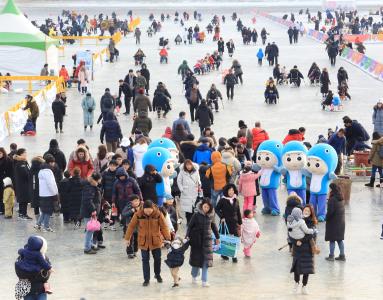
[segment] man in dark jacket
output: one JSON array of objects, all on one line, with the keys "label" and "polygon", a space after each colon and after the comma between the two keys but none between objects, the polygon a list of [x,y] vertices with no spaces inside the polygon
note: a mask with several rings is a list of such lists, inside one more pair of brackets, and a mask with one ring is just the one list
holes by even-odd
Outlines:
[{"label": "man in dark jacket", "polygon": [[149,112],[147,111],[152,111],[152,105],[150,99],[146,96],[144,94],[144,88],[139,88],[138,91],[138,93],[135,98],[133,104],[135,114],[136,113],[140,111],[144,111]]},{"label": "man in dark jacket", "polygon": [[[131,91],[131,95],[133,98],[134,100],[135,95],[135,91],[137,84],[137,78],[134,74],[133,70],[131,69],[130,69],[124,80],[124,82],[130,90]],[[125,103],[127,115],[128,114],[130,113],[130,98],[128,99],[129,101]]]},{"label": "man in dark jacket", "polygon": [[140,72],[142,76],[146,79],[146,83],[145,88],[147,97],[149,94],[149,89],[150,73],[148,69],[147,70],[147,66],[144,62],[141,66],[141,68]]},{"label": "man in dark jacket", "polygon": [[128,115],[130,112],[130,104],[132,96],[133,95],[131,90],[129,86],[124,80],[120,79],[119,82],[119,93],[118,97],[120,100],[123,93],[124,95],[124,103],[126,111],[125,110],[124,115]]},{"label": "man in dark jacket", "polygon": [[134,178],[130,177],[123,167],[117,169],[116,175],[117,179],[113,185],[112,198],[112,204],[118,208],[119,215],[122,211],[122,210],[126,205],[128,201],[130,196],[134,194],[138,195],[141,200],[142,196],[141,190],[137,182]]},{"label": "man in dark jacket", "polygon": [[104,140],[104,134],[105,136],[106,144],[108,152],[115,152],[117,148],[119,141],[123,138],[120,126],[113,113],[111,112],[107,112],[104,118],[104,122],[101,129],[100,136],[100,140],[102,144]]},{"label": "man in dark jacket", "polygon": [[274,60],[273,64],[277,65],[278,63],[279,49],[277,45],[276,45],[274,41],[270,46],[270,52],[271,52],[274,59]]},{"label": "man in dark jacket", "polygon": [[302,79],[304,78],[302,74],[298,69],[296,65],[294,65],[293,69],[291,69],[289,73],[287,78],[290,79],[290,84],[294,83],[298,86],[296,87],[300,87],[301,82],[301,78]]},{"label": "man in dark jacket", "polygon": [[44,153],[43,157],[44,157],[45,160],[46,155],[51,154],[55,159],[56,164],[62,172],[64,172],[66,168],[67,164],[67,161],[64,153],[59,149],[59,145],[56,139],[51,139],[50,142],[48,151]]},{"label": "man in dark jacket", "polygon": [[337,166],[335,172],[336,175],[339,175],[342,167],[342,154],[346,155],[346,146],[345,129],[341,128],[329,138],[328,143],[330,145],[334,148],[337,153],[338,157],[338,161]]},{"label": "man in dark jacket", "polygon": [[186,92],[185,96],[189,105],[191,118],[191,122],[194,122],[195,118],[195,111],[198,107],[200,102],[201,99],[202,101],[202,96],[196,83],[194,83],[190,89],[186,91]]},{"label": "man in dark jacket", "polygon": [[141,131],[145,136],[149,136],[149,134],[152,128],[152,122],[148,115],[147,111],[139,111],[138,113],[138,117],[135,118],[132,128],[131,132],[133,135],[136,131],[137,130]]},{"label": "man in dark jacket", "polygon": [[101,97],[100,106],[103,119],[104,121],[105,119],[106,113],[110,112],[113,113],[115,108],[115,100],[111,94],[110,93],[110,89],[106,87],[104,95]]},{"label": "man in dark jacket", "polygon": [[206,127],[210,127],[213,123],[214,122],[214,118],[213,114],[211,110],[207,105],[206,101],[204,100],[202,100],[200,106],[197,108],[195,116],[195,120],[199,122],[199,124],[201,135]]},{"label": "man in dark jacket", "polygon": [[293,39],[294,43],[298,43],[299,30],[298,29],[296,26],[294,26],[293,31]]},{"label": "man in dark jacket", "polygon": [[61,99],[61,98],[60,94],[57,94],[55,99],[52,104],[52,111],[54,116],[54,120],[56,133],[58,133],[59,131],[58,129],[60,128],[60,134],[61,133],[63,133],[63,119],[66,112],[66,108],[64,103]]},{"label": "man in dark jacket", "polygon": [[370,137],[364,127],[356,120],[352,120],[347,116],[346,116],[342,118],[344,123],[345,129],[345,135],[347,143],[346,144],[346,152],[348,156],[352,154],[354,150],[358,151],[362,151],[366,149],[370,149],[372,148],[363,142],[367,142],[370,138]]},{"label": "man in dark jacket", "polygon": [[293,30],[291,26],[290,26],[287,32],[289,37],[289,43],[292,44],[293,42]]},{"label": "man in dark jacket", "polygon": [[226,86],[227,99],[229,100],[229,99],[233,100],[234,94],[234,85],[238,83],[237,79],[233,73],[232,69],[229,69],[229,73],[224,77],[224,83]]}]

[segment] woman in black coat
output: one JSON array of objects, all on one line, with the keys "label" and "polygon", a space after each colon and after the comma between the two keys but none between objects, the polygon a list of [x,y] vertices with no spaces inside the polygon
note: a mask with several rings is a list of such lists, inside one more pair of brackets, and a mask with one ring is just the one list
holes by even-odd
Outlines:
[{"label": "woman in black coat", "polygon": [[79,169],[75,168],[73,171],[73,175],[68,181],[68,212],[69,220],[73,221],[76,227],[75,228],[79,227],[81,223],[80,222],[81,220],[80,213],[82,198],[82,192],[86,181],[81,178]]},{"label": "woman in black coat", "polygon": [[[101,207],[101,194],[100,190],[98,186],[101,182],[101,174],[94,172],[88,179],[83,188],[82,193],[82,198],[81,203],[80,214],[84,221],[85,226],[86,226],[91,217],[95,217],[99,214]],[[95,254],[97,253],[95,249],[92,249],[92,240],[94,244],[94,240],[93,237],[94,233],[97,237],[98,233],[96,232],[86,230],[85,237],[84,254]],[[105,246],[100,247],[100,245],[97,245],[101,248],[105,248]]]},{"label": "woman in black coat", "polygon": [[[330,194],[327,205],[326,223],[325,240],[330,242],[330,253],[326,260],[331,261],[337,260],[341,261],[345,261],[344,247],[345,221],[345,210],[343,198],[339,188],[335,183],[330,183]],[[340,253],[339,257],[334,258],[335,242],[337,242],[339,247]]]},{"label": "woman in black coat", "polygon": [[212,230],[216,239],[216,244],[219,245],[219,234],[218,229],[214,221],[214,210],[209,198],[204,198],[197,206],[194,214],[191,219],[187,229],[186,238],[189,238],[191,247],[189,263],[192,267],[192,271],[193,282],[196,283],[196,279],[199,274],[200,267],[202,269],[202,282],[203,286],[208,286],[207,277],[208,268],[213,266],[213,259]]},{"label": "woman in black coat", "polygon": [[[223,189],[223,196],[219,201],[216,207],[216,212],[222,224],[226,223],[230,235],[239,236],[239,232],[241,231],[240,227],[242,224],[242,220],[238,198],[237,200],[238,190],[234,184],[227,184]],[[237,258],[235,257],[232,259],[234,264],[237,262]],[[228,257],[222,256],[223,259],[228,260]]]},{"label": "woman in black coat", "polygon": [[300,275],[303,275],[302,284],[302,294],[308,294],[306,287],[308,282],[309,274],[315,274],[314,258],[312,249],[310,243],[310,239],[312,239],[312,235],[305,235],[305,237],[299,241],[291,239],[292,245],[292,250],[293,260],[291,269],[289,273],[294,273],[294,282],[295,280],[294,292],[297,292],[299,285],[300,279]]},{"label": "woman in black coat", "polygon": [[59,94],[57,94],[55,99],[52,104],[52,111],[54,116],[54,120],[56,133],[58,133],[60,128],[60,132],[63,133],[63,122],[64,116],[66,112],[65,106],[64,102],[61,99],[61,95]]},{"label": "woman in black coat", "polygon": [[199,122],[199,124],[201,135],[206,127],[210,127],[213,123],[214,121],[214,117],[211,109],[207,106],[207,102],[204,100],[202,100],[200,105],[197,109],[195,115],[195,120]]},{"label": "woman in black coat", "polygon": [[320,90],[322,94],[322,97],[325,98],[329,91],[329,86],[331,83],[329,78],[329,74],[328,73],[327,68],[323,68],[322,72],[320,76],[320,82],[321,86]]},{"label": "woman in black coat", "polygon": [[3,184],[3,179],[7,177],[9,177],[12,181],[13,183],[13,165],[12,160],[8,157],[6,152],[4,148],[0,146],[0,214],[4,214],[3,192],[4,187]]},{"label": "woman in black coat", "polygon": [[32,220],[32,218],[27,215],[27,205],[31,202],[32,188],[32,176],[29,165],[27,159],[27,153],[25,148],[18,149],[14,158],[14,179],[15,193],[17,196],[17,200],[19,204],[19,218],[25,220]]}]

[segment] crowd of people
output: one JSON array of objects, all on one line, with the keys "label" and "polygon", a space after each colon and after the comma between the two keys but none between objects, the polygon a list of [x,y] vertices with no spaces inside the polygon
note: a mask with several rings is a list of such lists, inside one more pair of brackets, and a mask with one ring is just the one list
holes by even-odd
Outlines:
[{"label": "crowd of people", "polygon": [[[272,140],[259,120],[250,129],[243,120],[238,120],[238,135],[217,137],[213,130],[215,112],[219,112],[219,102],[224,97],[214,83],[203,98],[196,75],[219,69],[226,47],[229,57],[233,56],[235,48],[233,40],[225,42],[216,29],[226,18],[215,16],[207,29],[209,35],[214,30],[218,48],[212,55],[208,54],[191,70],[185,60],[177,70],[181,76],[190,115],[181,110],[171,126],[166,128],[162,138],[171,140],[176,146],[175,174],[171,179],[171,192],[163,199],[158,195],[157,184],[166,180],[159,169],[152,164],[144,165],[143,158],[154,140],[159,139],[150,134],[153,125],[148,113],[155,110],[158,118],[164,118],[172,108],[170,94],[164,82],[158,82],[150,100],[150,71],[144,61],[145,54],[140,48],[134,57],[138,70],[131,69],[118,83],[119,95],[113,95],[107,87],[99,102],[100,144],[96,149],[89,147],[83,138],[78,139],[70,153],[61,152],[57,139],[51,139],[46,152],[32,158],[28,156],[28,150],[11,143],[9,153],[1,146],[0,151],[0,211],[7,220],[18,216],[21,221],[35,221],[35,232],[48,235],[56,230],[52,225],[52,218],[63,218],[64,226],[85,230],[83,254],[94,255],[107,248],[103,240],[109,236],[105,231],[122,230],[128,258],[134,260],[141,251],[144,286],[148,286],[151,280],[149,258],[153,255],[155,280],[162,284],[161,269],[162,248],[167,248],[168,252],[165,262],[171,272],[174,289],[180,285],[179,269],[183,266],[187,249],[190,248],[189,259],[193,285],[201,273],[202,287],[209,287],[208,269],[213,266],[213,253],[219,253],[222,260],[238,263],[238,252],[228,255],[219,252],[223,236],[231,236],[242,243],[244,256],[250,258],[257,239],[261,237],[261,230],[255,219],[256,212],[277,217],[280,210],[260,210],[259,197],[264,201],[268,196],[265,187],[266,174],[257,167],[262,159],[257,152],[263,143]],[[314,255],[318,254],[316,224],[320,221],[326,221],[325,241],[329,242],[328,262],[346,262],[344,246],[345,226],[345,206],[342,191],[337,184],[331,182],[325,216],[319,216],[315,204],[308,201],[310,192],[309,183],[301,193],[289,192],[283,216],[286,226],[286,234],[292,257],[291,271],[294,275],[294,291],[306,294],[309,275],[314,274]],[[53,292],[48,282],[53,269],[46,255],[48,242],[41,236],[31,236],[24,248],[19,250],[19,257],[15,267],[19,278],[18,289],[29,286],[28,293],[20,296],[28,300]],[[369,149],[370,136],[360,122],[343,116],[344,127],[328,131],[327,135],[320,135],[315,144],[327,144],[335,150],[338,159],[335,174],[339,175],[343,167],[342,155],[351,156],[354,151]],[[257,55],[261,66],[264,55],[273,69],[273,76],[266,82],[265,103],[276,104],[280,96],[276,86],[288,82],[299,88],[304,77],[296,65],[288,72],[278,64],[279,47],[273,42],[267,44],[264,53],[261,48]],[[369,159],[372,164],[371,181],[365,186],[374,187],[376,170],[382,177],[383,117],[383,105],[380,100],[373,109],[374,128]],[[78,89],[84,97],[81,102],[84,130],[93,129],[98,103],[87,89],[88,75],[81,61],[78,72]],[[330,82],[328,71],[313,64],[307,74],[311,84],[319,84],[323,99],[322,106],[336,109],[335,96],[329,88]],[[58,23],[72,22],[72,27],[80,36],[83,31],[96,32],[106,19],[102,16],[92,19],[64,12]],[[234,100],[234,86],[244,82],[242,66],[238,59],[233,59],[232,64],[223,78],[227,100]],[[66,94],[59,93],[52,105],[56,133],[63,133],[63,121],[66,114]],[[293,141],[300,142],[306,150],[314,146],[305,139],[306,128],[290,128],[281,146]],[[130,137],[124,136],[117,116],[124,105],[126,115],[135,114]],[[342,67],[337,72],[339,101],[349,98],[346,71]],[[239,18],[235,25],[242,35],[244,44],[256,43],[258,35],[255,29],[246,28]],[[35,132],[39,109],[33,97],[28,95],[26,107]],[[201,42],[199,26],[185,30],[189,44],[194,39]],[[290,43],[298,43],[297,28],[289,28]],[[199,132],[192,132],[188,119],[199,124]],[[113,23],[123,31],[125,22],[118,21],[112,14]],[[268,33],[264,27],[260,35],[265,46]],[[190,19],[184,12],[183,19],[177,12],[177,22]],[[151,28],[160,31],[153,15]],[[140,35],[135,31],[136,43],[140,45]],[[201,19],[201,14],[194,12],[194,19]],[[339,256],[335,256],[335,243],[339,248]],[[29,203],[33,209],[34,219],[28,209]],[[162,14],[161,21],[169,18]]]}]

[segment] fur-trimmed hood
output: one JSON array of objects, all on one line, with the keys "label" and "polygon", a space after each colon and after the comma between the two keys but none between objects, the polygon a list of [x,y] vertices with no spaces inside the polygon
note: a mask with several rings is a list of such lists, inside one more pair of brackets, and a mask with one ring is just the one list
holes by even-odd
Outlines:
[{"label": "fur-trimmed hood", "polygon": [[16,154],[13,156],[13,160],[18,161],[27,161],[27,160]]},{"label": "fur-trimmed hood", "polygon": [[180,145],[185,144],[192,145],[198,147],[196,146],[202,145],[196,141],[192,140],[194,141],[182,141],[181,140]]},{"label": "fur-trimmed hood", "polygon": [[89,161],[90,159],[90,157],[89,152],[87,148],[83,146],[78,146],[74,153],[73,158],[76,161],[80,161],[79,156],[78,158],[78,153],[80,149],[83,149],[85,152],[85,156],[84,161]]},{"label": "fur-trimmed hood", "polygon": [[196,210],[196,212],[201,214],[202,215],[209,217],[210,220],[213,221],[214,221],[214,217],[215,213],[213,208],[210,213],[205,214],[202,208],[202,202],[198,203],[195,210]]}]

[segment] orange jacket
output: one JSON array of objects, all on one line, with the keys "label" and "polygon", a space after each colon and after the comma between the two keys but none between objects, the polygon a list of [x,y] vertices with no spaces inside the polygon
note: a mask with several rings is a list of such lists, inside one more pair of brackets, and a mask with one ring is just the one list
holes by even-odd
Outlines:
[{"label": "orange jacket", "polygon": [[213,187],[215,191],[222,190],[224,186],[228,183],[229,183],[229,179],[232,173],[232,171],[231,167],[226,165],[227,164],[222,163],[222,157],[220,152],[216,151],[214,151],[211,155],[212,162],[212,166],[206,171],[206,178],[208,178],[213,183]]},{"label": "orange jacket", "polygon": [[59,72],[59,76],[64,78],[65,81],[68,81],[69,79],[69,75],[67,70],[65,69],[67,68],[61,68]]},{"label": "orange jacket", "polygon": [[255,150],[256,150],[260,144],[264,141],[269,140],[269,136],[267,132],[263,129],[258,127],[256,127],[252,129],[253,143],[252,147],[254,151]]}]

